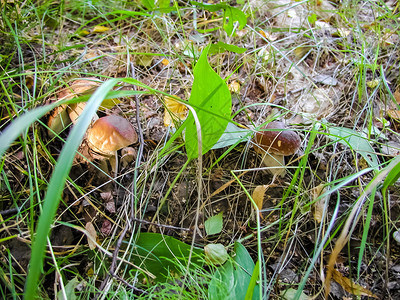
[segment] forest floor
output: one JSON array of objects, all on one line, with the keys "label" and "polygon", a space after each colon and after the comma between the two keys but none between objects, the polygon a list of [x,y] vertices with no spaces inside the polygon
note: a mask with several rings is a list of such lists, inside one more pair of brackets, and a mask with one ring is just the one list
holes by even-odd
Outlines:
[{"label": "forest floor", "polygon": [[[2,133],[11,125],[22,134],[10,145],[5,144],[6,134],[0,134],[2,160],[0,166],[0,236],[1,292],[3,299],[19,299],[33,285],[41,298],[93,299],[136,298],[151,299],[240,299],[247,294],[247,299],[349,299],[353,297],[400,300],[400,186],[397,180],[400,164],[394,164],[400,151],[399,7],[396,1],[322,1],[258,0],[199,3],[155,1],[67,1],[61,2],[29,1],[1,1],[0,41],[0,129]],[[102,89],[98,96],[104,98],[96,116],[118,115],[126,119],[137,131],[139,141],[116,152],[116,158],[90,152],[85,128],[76,144],[79,152],[70,163],[63,159],[65,145],[76,136],[68,113],[58,128],[51,126],[52,118],[65,111],[55,109],[16,126],[23,115],[64,99],[94,102],[93,93]],[[282,122],[301,137],[300,149],[285,158],[285,174],[281,176],[262,163],[262,156],[255,151],[253,135],[273,120]],[[186,118],[194,118],[188,107],[197,113],[202,131],[202,155],[198,157],[196,129]],[[34,261],[43,261],[43,271],[37,279],[28,276]],[[57,184],[62,191],[61,200],[49,199],[48,191]],[[66,183],[53,178],[58,165],[67,172]],[[43,244],[44,258],[33,253],[42,235],[45,239]],[[210,262],[210,249],[219,244],[216,261]],[[209,89],[220,82],[224,85],[221,93]],[[111,79],[119,79],[107,91],[104,83]],[[46,201],[58,203],[53,215]],[[47,218],[52,226],[40,231]]]}]

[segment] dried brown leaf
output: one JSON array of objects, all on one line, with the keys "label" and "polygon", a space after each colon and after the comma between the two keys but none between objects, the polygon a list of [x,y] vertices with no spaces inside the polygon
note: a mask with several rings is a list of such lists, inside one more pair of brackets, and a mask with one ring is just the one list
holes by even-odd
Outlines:
[{"label": "dried brown leaf", "polygon": [[393,94],[394,97],[397,103],[400,104],[400,91],[398,90],[396,90]]},{"label": "dried brown leaf", "polygon": [[85,226],[85,228],[87,232],[88,236],[87,237],[89,248],[92,250],[96,248],[97,233],[96,232],[95,228],[92,223],[93,222],[87,222]]},{"label": "dried brown leaf", "polygon": [[387,109],[387,113],[392,119],[396,119],[399,120],[400,118],[400,111],[398,110],[393,109],[389,109],[388,111]]},{"label": "dried brown leaf", "polygon": [[354,295],[361,296],[366,296],[374,298],[379,299],[378,296],[377,296],[367,289],[355,283],[350,279],[346,277],[343,276],[340,272],[333,268],[332,273],[332,278],[339,284],[343,287],[343,289],[350,293]]}]

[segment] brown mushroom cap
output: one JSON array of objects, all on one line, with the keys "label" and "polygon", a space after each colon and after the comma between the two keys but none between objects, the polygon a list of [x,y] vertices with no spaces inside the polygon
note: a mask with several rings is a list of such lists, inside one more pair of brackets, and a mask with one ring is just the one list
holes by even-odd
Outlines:
[{"label": "brown mushroom cap", "polygon": [[122,117],[114,115],[110,115],[97,119],[87,133],[87,138],[88,144],[91,149],[104,155],[112,155],[120,149],[129,145],[137,142],[137,134],[134,128],[129,121]]},{"label": "brown mushroom cap", "polygon": [[266,131],[261,131],[257,132],[254,139],[255,143],[255,151],[262,154],[266,152],[273,154],[280,155],[291,155],[295,153],[299,148],[301,142],[300,138],[296,132],[289,130],[285,130],[285,124],[279,121],[272,121],[265,126]]}]

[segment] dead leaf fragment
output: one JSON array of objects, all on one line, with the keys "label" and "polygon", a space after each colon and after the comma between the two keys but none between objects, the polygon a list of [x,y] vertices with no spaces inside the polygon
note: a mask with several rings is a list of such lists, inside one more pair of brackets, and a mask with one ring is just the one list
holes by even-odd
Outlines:
[{"label": "dead leaf fragment", "polygon": [[112,230],[112,225],[110,221],[106,219],[103,222],[102,226],[100,230],[102,234],[107,236],[110,235],[110,234]]},{"label": "dead leaf fragment", "polygon": [[89,247],[92,250],[96,248],[96,242],[95,242],[97,239],[97,234],[95,228],[92,223],[93,222],[88,222],[87,224],[86,222],[85,228],[87,232],[88,236],[87,238]]},{"label": "dead leaf fragment", "polygon": [[164,115],[164,126],[166,127],[170,126],[174,127],[174,123],[173,121],[174,119],[183,120],[186,118],[188,110],[186,106],[178,102],[171,97],[166,96],[164,99],[165,107],[166,107]]},{"label": "dead leaf fragment", "polygon": [[154,56],[145,54],[140,54],[138,55],[137,55],[135,60],[136,64],[137,65],[145,67],[148,67],[152,65],[153,60]]},{"label": "dead leaf fragment", "polygon": [[332,273],[332,278],[339,284],[343,287],[343,289],[352,294],[358,296],[365,296],[374,298],[379,299],[378,296],[377,296],[367,289],[355,283],[350,279],[346,277],[343,276],[340,272],[333,268]]},{"label": "dead leaf fragment", "polygon": [[278,39],[278,35],[268,32],[261,30],[259,30],[259,32],[263,37],[272,42]]},{"label": "dead leaf fragment", "polygon": [[[329,197],[325,196],[317,200],[313,205],[313,213],[314,219],[318,222],[316,223],[321,223],[324,210],[326,202],[327,202],[328,198]],[[312,189],[311,192],[311,196],[313,201],[314,200],[318,198],[318,197],[326,192],[326,187],[322,184],[320,184]]]},{"label": "dead leaf fragment", "polygon": [[114,213],[116,212],[115,205],[112,193],[111,191],[106,191],[108,192],[104,192],[100,193],[101,198],[104,200],[105,204],[104,204],[107,211],[111,212],[109,213]]},{"label": "dead leaf fragment", "polygon": [[398,105],[399,103],[400,105],[400,91],[398,90],[396,90],[393,94],[394,97]]},{"label": "dead leaf fragment", "polygon": [[230,92],[234,93],[238,93],[240,90],[240,83],[237,81],[235,80],[231,82],[228,86],[228,87],[230,91]]},{"label": "dead leaf fragment", "polygon": [[334,78],[331,76],[323,74],[321,74],[316,76],[315,76],[312,78],[315,83],[318,83],[331,86],[335,86],[338,84],[338,80],[335,78]]}]

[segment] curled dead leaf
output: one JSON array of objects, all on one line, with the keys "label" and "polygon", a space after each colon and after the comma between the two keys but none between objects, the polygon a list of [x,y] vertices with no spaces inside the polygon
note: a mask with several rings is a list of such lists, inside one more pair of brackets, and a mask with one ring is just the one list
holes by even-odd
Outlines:
[{"label": "curled dead leaf", "polygon": [[92,250],[96,248],[97,233],[96,232],[95,228],[92,223],[93,222],[87,222],[85,226],[86,232],[87,230],[87,237],[89,248]]},{"label": "curled dead leaf", "polygon": [[[316,223],[321,223],[325,205],[329,197],[325,196],[319,199],[313,204],[312,208],[314,219],[318,222]],[[322,184],[320,184],[312,189],[311,192],[311,196],[313,201],[317,199],[318,197],[326,192],[326,187]]]},{"label": "curled dead leaf", "polygon": [[105,219],[102,224],[101,230],[100,230],[102,234],[107,236],[110,235],[110,234],[112,230],[112,225],[110,221],[106,219]]}]

